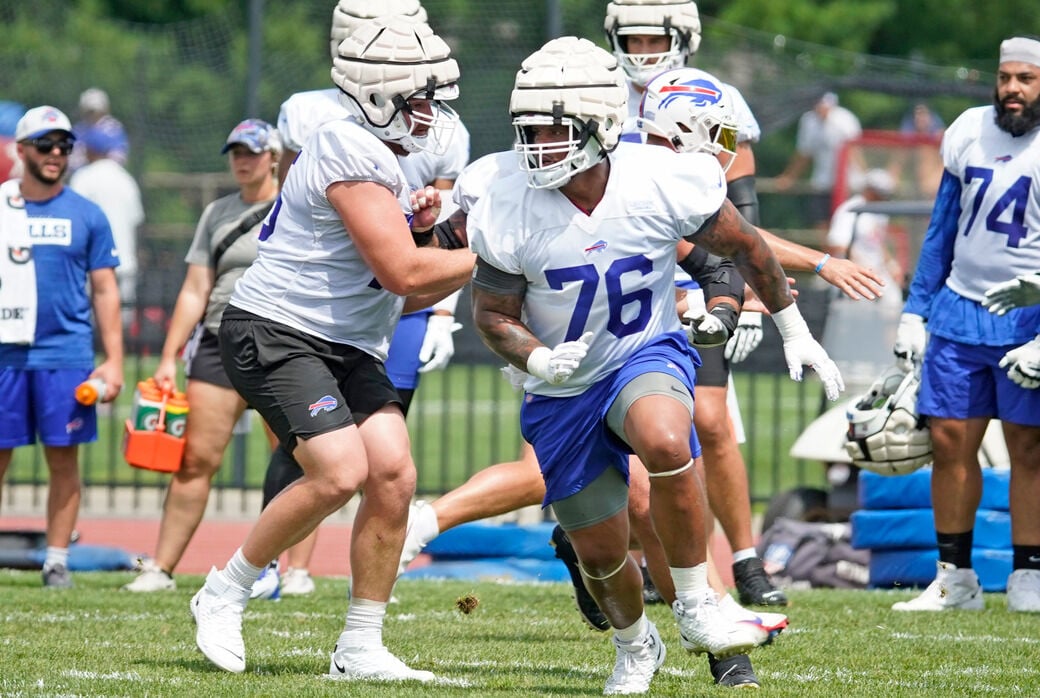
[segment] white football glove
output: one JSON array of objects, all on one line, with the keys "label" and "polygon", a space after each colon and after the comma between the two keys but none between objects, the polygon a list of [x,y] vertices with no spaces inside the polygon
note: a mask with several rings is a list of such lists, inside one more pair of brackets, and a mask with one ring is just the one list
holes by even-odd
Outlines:
[{"label": "white football glove", "polygon": [[740,314],[737,326],[732,336],[727,343],[724,354],[725,358],[735,364],[744,361],[757,347],[763,340],[762,313],[753,311],[745,311]]},{"label": "white football glove", "polygon": [[729,339],[729,331],[722,319],[703,308],[687,310],[683,316],[683,324],[689,343],[695,347],[706,348],[722,345]]},{"label": "white football glove", "polygon": [[587,331],[577,340],[560,343],[551,349],[545,346],[539,347],[530,353],[527,363],[527,372],[532,375],[551,384],[560,384],[569,379],[578,368],[581,362],[587,354],[593,333]]},{"label": "white football glove", "polygon": [[791,305],[771,315],[783,340],[783,348],[791,379],[797,381],[802,381],[803,365],[809,365],[817,374],[823,383],[827,398],[832,401],[836,400],[845,386],[839,370],[823,348],[812,336],[808,327],[795,304]]},{"label": "white football glove", "polygon": [[903,370],[908,372],[914,369],[915,364],[919,366],[922,360],[927,338],[925,326],[925,319],[919,315],[903,312],[901,316],[897,330],[896,340],[893,351],[897,359],[897,365]]},{"label": "white football glove", "polygon": [[455,322],[454,316],[431,314],[428,320],[425,335],[418,355],[419,361],[424,364],[418,369],[418,373],[425,373],[445,368],[454,354],[454,346],[452,334],[462,328],[462,324]]},{"label": "white football glove", "polygon": [[509,382],[513,390],[520,392],[524,390],[523,389],[529,374],[509,364],[499,369],[503,375]]},{"label": "white football glove", "polygon": [[1009,379],[1021,386],[1028,389],[1035,389],[1040,387],[1040,335],[1029,342],[1006,353],[999,363],[1000,368],[1006,368]]},{"label": "white football glove", "polygon": [[997,315],[1003,315],[1012,309],[1025,306],[1040,304],[1040,274],[1034,273],[1021,275],[1012,280],[998,284],[987,291],[981,304]]}]

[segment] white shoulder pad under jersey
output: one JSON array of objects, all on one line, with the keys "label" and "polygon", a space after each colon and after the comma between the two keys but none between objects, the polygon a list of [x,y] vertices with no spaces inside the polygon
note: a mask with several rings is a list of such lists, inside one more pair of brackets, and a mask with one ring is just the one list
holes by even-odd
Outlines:
[{"label": "white shoulder pad under jersey", "polygon": [[278,116],[277,127],[285,148],[296,152],[300,151],[310,136],[324,123],[349,116],[349,112],[340,104],[338,97],[339,91],[334,88],[299,92],[292,95],[282,104]]},{"label": "white shoulder pad under jersey", "polygon": [[1040,128],[1017,138],[1000,129],[994,122],[995,109],[990,106],[969,109],[956,119],[944,134],[941,152],[945,168],[961,182],[961,210],[954,249],[953,263],[946,285],[961,295],[974,300],[981,300],[986,290],[996,284],[1040,269]]},{"label": "white shoulder pad under jersey", "polygon": [[471,210],[467,228],[471,247],[485,262],[507,273],[525,276],[527,283],[522,320],[547,347],[580,337],[586,331],[594,332],[588,355],[572,378],[556,387],[531,377],[524,389],[543,395],[572,395],[582,393],[588,386],[621,366],[634,352],[659,334],[678,330],[673,283],[677,240],[698,230],[721,207],[726,191],[722,170],[715,158],[705,154],[678,154],[662,148],[622,144],[610,156],[611,169],[604,197],[590,215],[580,210],[559,190],[527,188],[525,174],[498,177]]},{"label": "white shoulder pad under jersey", "polygon": [[340,217],[326,197],[327,188],[335,182],[369,181],[388,188],[397,200],[398,209],[387,214],[405,219],[411,212],[409,201],[410,187],[394,155],[385,144],[353,121],[340,119],[324,124],[310,137],[287,176],[281,195],[264,224],[257,259],[238,283],[230,304],[328,340],[354,346],[384,360],[391,336],[403,306],[403,298],[382,289],[352,241]]},{"label": "white shoulder pad under jersey", "polygon": [[456,180],[453,190],[452,197],[454,201],[464,213],[469,213],[478,199],[484,195],[494,180],[500,177],[511,175],[523,174],[519,167],[517,151],[509,150],[489,154],[482,157],[465,167]]}]

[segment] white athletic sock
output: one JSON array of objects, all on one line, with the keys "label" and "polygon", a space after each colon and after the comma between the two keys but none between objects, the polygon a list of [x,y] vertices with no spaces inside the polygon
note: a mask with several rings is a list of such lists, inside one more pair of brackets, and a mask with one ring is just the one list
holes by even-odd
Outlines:
[{"label": "white athletic sock", "polygon": [[56,565],[61,564],[67,568],[68,564],[69,551],[67,547],[61,547],[47,546],[45,555],[44,568],[48,569],[52,568]]},{"label": "white athletic sock", "polygon": [[242,553],[242,549],[238,548],[222,572],[227,581],[244,589],[251,589],[264,567],[257,567],[248,562]]},{"label": "white athletic sock", "polygon": [[351,599],[346,618],[343,635],[350,635],[355,644],[382,644],[382,629],[388,603],[356,598]]},{"label": "white athletic sock", "polygon": [[424,546],[439,535],[440,531],[436,513],[432,505],[428,505],[417,508],[417,516],[413,524],[414,529],[422,545]]},{"label": "white athletic sock", "polygon": [[630,644],[642,637],[648,632],[649,627],[648,620],[644,612],[635,623],[625,628],[615,629],[615,635],[622,644]]},{"label": "white athletic sock", "polygon": [[757,552],[754,546],[733,552],[733,562],[737,563],[747,559],[757,558]]},{"label": "white athletic sock", "polygon": [[686,605],[694,606],[699,605],[706,594],[710,590],[707,579],[707,562],[688,568],[679,568],[669,567],[675,588],[676,598]]}]

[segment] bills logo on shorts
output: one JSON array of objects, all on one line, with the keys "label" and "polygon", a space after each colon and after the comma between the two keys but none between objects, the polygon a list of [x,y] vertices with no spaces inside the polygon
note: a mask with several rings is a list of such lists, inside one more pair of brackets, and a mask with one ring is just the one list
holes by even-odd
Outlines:
[{"label": "bills logo on shorts", "polygon": [[83,420],[79,418],[76,418],[66,424],[66,433],[71,434],[83,428],[84,424]]},{"label": "bills logo on shorts", "polygon": [[325,395],[317,401],[309,405],[310,416],[313,417],[317,416],[319,412],[324,411],[328,412],[333,410],[338,406],[338,402],[332,395]]}]

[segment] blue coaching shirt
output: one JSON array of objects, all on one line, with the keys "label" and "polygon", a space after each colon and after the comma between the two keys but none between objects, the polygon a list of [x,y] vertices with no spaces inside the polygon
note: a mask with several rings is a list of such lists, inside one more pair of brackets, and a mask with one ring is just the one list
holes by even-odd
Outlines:
[{"label": "blue coaching shirt", "polygon": [[36,277],[37,317],[35,340],[32,346],[0,344],[0,366],[29,369],[94,368],[94,357],[90,299],[87,289],[88,273],[93,270],[118,267],[119,259],[108,220],[96,204],[66,187],[56,196],[43,202],[25,202],[32,243]]}]

